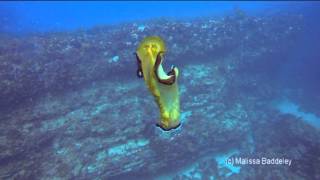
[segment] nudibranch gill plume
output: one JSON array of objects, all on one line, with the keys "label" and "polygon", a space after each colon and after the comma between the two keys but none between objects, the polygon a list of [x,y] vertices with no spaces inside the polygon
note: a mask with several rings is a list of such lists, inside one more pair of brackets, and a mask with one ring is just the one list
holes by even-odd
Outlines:
[{"label": "nudibranch gill plume", "polygon": [[172,66],[170,71],[166,74],[162,65],[166,51],[166,47],[164,41],[160,37],[156,36],[150,36],[145,38],[144,38],[138,47],[136,52],[136,56],[138,67],[137,72],[137,76],[141,78],[143,77],[148,88],[151,92],[154,97],[157,104],[160,110],[160,121],[156,125],[163,129],[167,131],[179,127],[180,125],[179,116],[180,118],[180,101],[178,85],[177,80],[179,75],[179,71],[177,67]]}]

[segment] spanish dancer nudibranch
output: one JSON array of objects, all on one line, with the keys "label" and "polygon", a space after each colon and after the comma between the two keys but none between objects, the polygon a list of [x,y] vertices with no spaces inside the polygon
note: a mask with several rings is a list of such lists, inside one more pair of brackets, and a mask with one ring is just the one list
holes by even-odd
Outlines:
[{"label": "spanish dancer nudibranch", "polygon": [[143,77],[147,86],[155,98],[155,100],[160,110],[160,120],[157,124],[160,128],[166,131],[173,129],[175,129],[180,126],[180,120],[179,122],[180,112],[180,102],[179,91],[177,81],[179,75],[179,71],[177,67],[172,66],[170,71],[166,74],[162,65],[164,59],[164,55],[166,51],[166,47],[164,41],[160,37],[156,36],[150,36],[145,38],[144,38],[138,47],[136,52],[136,56],[138,67],[137,72],[137,76],[141,78]]}]

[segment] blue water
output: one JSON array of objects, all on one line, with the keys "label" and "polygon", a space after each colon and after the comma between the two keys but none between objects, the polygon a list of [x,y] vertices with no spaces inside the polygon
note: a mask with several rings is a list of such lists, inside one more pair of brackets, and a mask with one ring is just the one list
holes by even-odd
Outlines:
[{"label": "blue water", "polygon": [[[167,1],[155,2],[102,2],[70,1],[18,2],[0,2],[0,179],[135,179],[158,180],[267,179],[319,179],[320,135],[320,56],[319,48],[320,30],[320,2],[240,2],[236,1],[224,2]],[[165,72],[174,64],[180,70],[176,79],[180,100],[180,127],[166,132],[155,125],[160,119],[158,106],[144,79],[137,77],[137,58],[135,53],[140,42],[147,36],[159,36],[164,40],[167,49],[162,64]],[[158,71],[150,71],[161,90],[168,88],[168,95],[172,90],[170,85],[165,85],[156,78]]]},{"label": "blue water", "polygon": [[[1,19],[0,21],[1,27],[0,31],[22,33],[36,31],[57,31],[72,30],[82,28],[88,28],[103,24],[112,24],[163,17],[176,19],[187,18],[193,18],[201,16],[222,15],[231,11],[234,7],[238,7],[252,14],[270,10],[279,11],[292,8],[292,3],[286,2],[213,2],[126,2],[0,2],[0,13]],[[305,3],[294,3],[295,8],[300,8],[305,4],[309,7],[313,6]]]}]

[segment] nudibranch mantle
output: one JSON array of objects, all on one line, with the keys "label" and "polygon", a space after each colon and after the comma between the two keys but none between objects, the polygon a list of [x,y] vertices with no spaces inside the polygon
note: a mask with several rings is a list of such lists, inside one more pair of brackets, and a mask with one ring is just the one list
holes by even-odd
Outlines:
[{"label": "nudibranch mantle", "polygon": [[180,120],[179,122],[180,112],[180,101],[178,85],[177,80],[179,75],[179,71],[177,67],[172,66],[170,71],[167,74],[164,70],[162,64],[164,59],[164,55],[166,51],[166,47],[164,41],[160,37],[156,36],[151,36],[144,38],[138,47],[136,53],[137,64],[138,64],[137,76],[141,78],[143,77],[147,86],[155,98],[155,100],[160,110],[160,114],[161,118],[159,123],[157,125],[164,130],[169,130],[174,129],[180,126]]}]

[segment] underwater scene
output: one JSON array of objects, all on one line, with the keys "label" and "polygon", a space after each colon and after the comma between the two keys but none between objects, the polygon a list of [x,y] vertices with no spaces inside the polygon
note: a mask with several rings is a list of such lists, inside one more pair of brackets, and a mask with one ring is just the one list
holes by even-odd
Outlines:
[{"label": "underwater scene", "polygon": [[69,179],[89,180],[93,179],[110,180],[258,180],[320,180],[320,24],[320,2],[182,2],[53,2],[0,2],[0,179],[6,180]]}]

